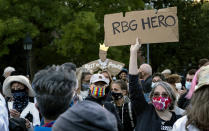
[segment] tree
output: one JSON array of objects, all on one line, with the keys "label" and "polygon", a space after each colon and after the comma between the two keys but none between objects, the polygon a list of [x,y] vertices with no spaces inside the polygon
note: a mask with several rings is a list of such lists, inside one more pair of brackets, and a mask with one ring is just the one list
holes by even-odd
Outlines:
[{"label": "tree", "polygon": [[[50,0],[29,0],[25,1],[21,0],[0,0],[0,43],[0,57],[1,63],[0,67],[3,68],[8,65],[16,65],[21,70],[25,70],[24,57],[22,45],[24,38],[28,32],[31,36],[33,41],[32,58],[32,75],[38,70],[52,64],[60,64],[71,61],[75,63],[78,67],[83,64],[98,58],[99,44],[104,42],[104,15],[106,14],[138,10],[142,10],[144,7],[144,2],[141,0],[107,0],[103,1],[97,0],[53,0],[53,2]],[[150,45],[150,51],[151,63],[154,71],[160,71],[165,68],[170,68],[177,71],[182,71],[182,69],[186,69],[189,63],[192,67],[196,66],[197,60],[203,57],[207,57],[209,37],[207,32],[209,27],[207,26],[209,17],[208,10],[208,3],[197,3],[179,0],[175,1],[170,0],[168,1],[156,1],[154,5],[157,9],[169,6],[177,6],[178,8],[180,43],[158,44]],[[123,46],[119,47],[111,47],[108,52],[108,58],[123,62],[128,66],[129,58],[129,46]],[[11,61],[7,61],[10,57],[14,58]],[[146,53],[146,48],[143,48],[144,52]],[[19,64],[16,60],[22,61]]]},{"label": "tree", "polygon": [[[154,71],[161,71],[166,68],[169,68],[177,72],[184,72],[189,69],[192,68],[197,68],[198,60],[202,58],[207,58],[207,56],[209,40],[208,36],[206,32],[209,29],[207,25],[208,21],[208,8],[205,6],[209,4],[207,3],[196,3],[187,1],[183,1],[177,0],[179,1],[174,1],[170,2],[170,6],[176,6],[178,7],[179,29],[179,35],[180,39],[178,43],[173,43],[157,44],[151,45],[151,61],[153,68],[154,66]],[[160,3],[155,3],[157,4],[162,4]],[[160,7],[160,5],[156,6]]]}]

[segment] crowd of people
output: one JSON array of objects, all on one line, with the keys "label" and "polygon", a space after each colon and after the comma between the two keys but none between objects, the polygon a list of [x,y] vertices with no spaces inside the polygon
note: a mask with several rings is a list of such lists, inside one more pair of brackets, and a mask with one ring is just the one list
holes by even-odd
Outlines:
[{"label": "crowd of people", "polygon": [[28,77],[18,74],[13,67],[6,67],[3,74],[5,78],[1,87],[0,98],[0,131],[78,131],[172,131],[209,131],[209,59],[200,59],[198,69],[190,69],[184,78],[168,69],[163,70],[165,71],[153,73],[151,65],[147,64],[143,64],[138,67],[137,62],[137,52],[141,46],[140,42],[136,38],[136,44],[130,46],[130,54],[129,69],[123,68],[117,76],[113,76],[108,70],[103,69],[97,72],[92,72],[81,68],[79,69],[72,63],[66,63],[59,65],[48,67],[37,72],[31,82]]}]

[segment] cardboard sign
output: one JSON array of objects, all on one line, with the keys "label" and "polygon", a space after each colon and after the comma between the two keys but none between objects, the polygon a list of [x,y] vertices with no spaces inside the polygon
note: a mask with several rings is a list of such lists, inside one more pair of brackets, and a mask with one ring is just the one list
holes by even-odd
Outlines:
[{"label": "cardboard sign", "polygon": [[154,10],[148,10],[138,11],[126,12],[125,16],[124,18],[122,13],[110,14],[104,16],[105,39],[105,45],[108,46],[113,46],[126,45],[135,44],[136,39],[137,37],[141,39],[141,44],[150,43],[176,42],[180,41],[179,40],[178,26],[177,9],[176,7],[170,7],[172,8],[167,8],[158,10],[157,12]]},{"label": "cardboard sign", "polygon": [[95,72],[99,70],[104,70],[104,69],[108,70],[111,74],[111,75],[116,76],[122,69],[125,65],[125,64],[109,59],[106,59],[105,62],[101,62],[101,60],[99,59],[94,61],[93,61],[86,64],[82,66],[82,68],[87,69],[89,71],[94,73]]}]

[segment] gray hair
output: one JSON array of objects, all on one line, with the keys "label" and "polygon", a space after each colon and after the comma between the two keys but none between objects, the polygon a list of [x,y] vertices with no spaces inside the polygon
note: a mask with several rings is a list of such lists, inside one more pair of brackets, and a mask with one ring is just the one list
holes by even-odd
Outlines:
[{"label": "gray hair", "polygon": [[74,89],[76,85],[76,75],[74,70],[72,69],[65,69],[61,66],[53,66],[49,68],[42,70],[35,74],[32,84],[33,85],[37,100],[38,106],[42,115],[46,118],[51,120],[55,120],[59,115],[66,111],[69,106],[72,99],[74,93]]},{"label": "gray hair", "polygon": [[151,92],[150,93],[150,98],[151,100],[154,94],[155,89],[159,86],[162,86],[166,91],[171,99],[171,104],[169,108],[171,110],[173,110],[175,105],[176,100],[176,96],[171,86],[169,86],[171,85],[166,82],[162,81],[155,83],[153,88]]},{"label": "gray hair", "polygon": [[148,64],[142,64],[140,67],[140,69],[146,73],[146,74],[151,75],[152,75],[152,67]]},{"label": "gray hair", "polygon": [[6,67],[4,70],[3,77],[7,72],[11,72],[15,71],[15,68],[8,66],[10,67]]}]

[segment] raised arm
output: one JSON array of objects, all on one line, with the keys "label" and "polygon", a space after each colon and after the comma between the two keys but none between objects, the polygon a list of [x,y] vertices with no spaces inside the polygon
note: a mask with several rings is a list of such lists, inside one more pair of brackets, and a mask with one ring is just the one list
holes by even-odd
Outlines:
[{"label": "raised arm", "polygon": [[129,70],[129,89],[131,102],[134,110],[136,114],[137,115],[138,115],[143,112],[145,108],[146,108],[148,104],[145,99],[142,90],[142,88],[138,81],[138,74],[137,57],[137,52],[141,45],[138,41],[138,37],[136,40],[136,44],[135,45],[131,45],[130,52]]}]

